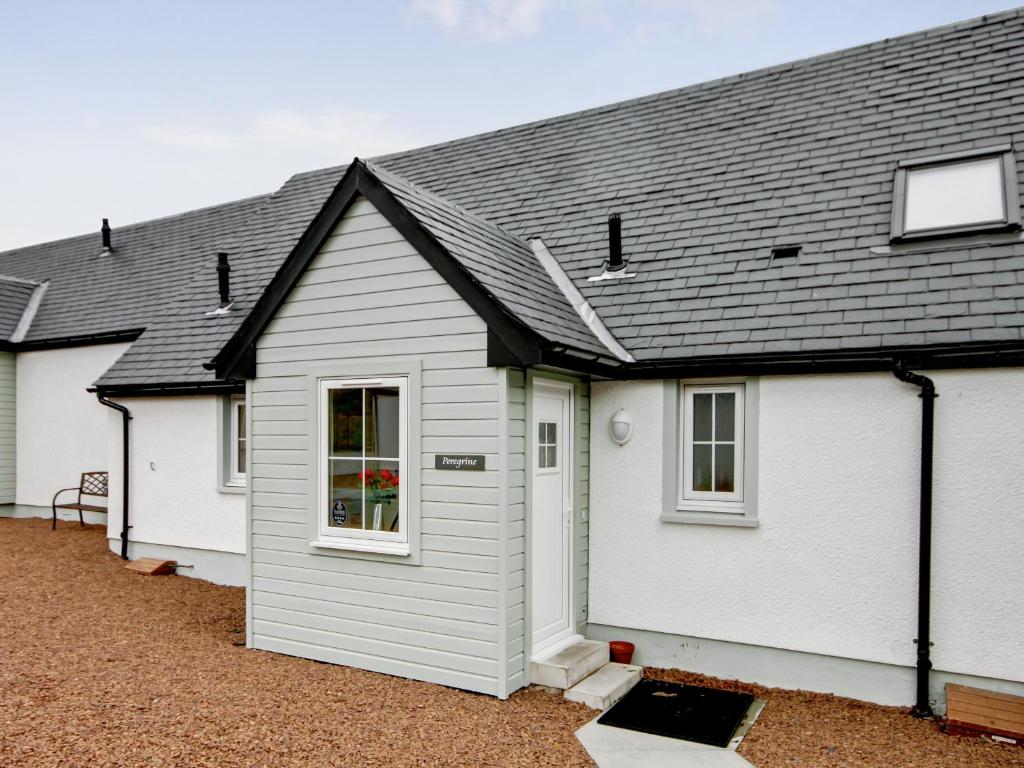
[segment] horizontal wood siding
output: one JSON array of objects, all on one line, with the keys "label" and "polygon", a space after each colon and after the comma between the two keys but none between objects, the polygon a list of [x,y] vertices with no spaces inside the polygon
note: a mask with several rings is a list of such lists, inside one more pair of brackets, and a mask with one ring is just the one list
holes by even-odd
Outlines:
[{"label": "horizontal wood siding", "polygon": [[508,382],[508,493],[509,503],[508,524],[509,552],[508,575],[506,584],[508,620],[506,631],[507,641],[506,655],[509,693],[527,684],[526,669],[526,656],[529,650],[525,637],[526,583],[525,566],[526,504],[526,383],[522,370],[507,368]]},{"label": "horizontal wood siding", "polygon": [[[360,199],[349,210],[257,344],[257,376],[252,385],[252,503],[250,520],[252,561],[252,643],[254,647],[495,694],[508,659],[500,658],[500,501],[498,369],[486,367],[486,327],[456,293],[367,201]],[[409,513],[420,518],[418,563],[310,547],[307,524],[312,513],[309,490],[317,459],[310,449],[310,419],[317,404],[308,402],[307,375],[312,364],[335,365],[385,358],[418,359],[422,365],[421,449],[409,459],[421,461],[421,504]],[[485,453],[486,472],[434,471],[434,453]]]},{"label": "horizontal wood siding", "polygon": [[16,466],[16,381],[15,370],[16,362],[14,352],[0,352],[0,504],[13,504],[15,500]]}]

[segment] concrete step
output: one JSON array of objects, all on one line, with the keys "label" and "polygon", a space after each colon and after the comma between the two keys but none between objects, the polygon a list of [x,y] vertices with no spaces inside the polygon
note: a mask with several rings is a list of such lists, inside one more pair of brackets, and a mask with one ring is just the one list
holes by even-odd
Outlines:
[{"label": "concrete step", "polygon": [[584,639],[574,643],[546,658],[531,662],[531,680],[533,684],[564,690],[569,689],[609,662],[609,643]]},{"label": "concrete step", "polygon": [[642,678],[643,670],[641,666],[613,663],[609,663],[564,692],[565,699],[582,703],[594,709],[605,711],[616,703]]}]

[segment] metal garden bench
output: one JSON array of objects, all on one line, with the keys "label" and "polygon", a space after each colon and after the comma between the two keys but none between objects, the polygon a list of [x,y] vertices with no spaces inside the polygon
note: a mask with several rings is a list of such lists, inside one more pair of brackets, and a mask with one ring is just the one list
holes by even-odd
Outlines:
[{"label": "metal garden bench", "polygon": [[[60,490],[54,495],[52,503],[53,519],[51,531],[56,529],[57,515],[57,509],[69,509],[79,511],[80,524],[84,526],[84,511],[99,512],[103,513],[107,512],[107,506],[102,505],[83,503],[82,496],[102,497],[106,498],[108,494],[108,472],[82,472],[79,486]],[[77,501],[58,503],[58,498],[62,493],[77,491]]]}]

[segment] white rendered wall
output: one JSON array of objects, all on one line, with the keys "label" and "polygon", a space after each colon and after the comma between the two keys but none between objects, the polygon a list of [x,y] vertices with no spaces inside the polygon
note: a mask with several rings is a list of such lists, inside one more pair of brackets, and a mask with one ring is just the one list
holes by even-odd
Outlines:
[{"label": "white rendered wall", "polygon": [[[217,396],[123,398],[116,400],[131,410],[130,505],[130,542],[245,554],[245,494],[218,490],[221,455],[217,422],[221,417]],[[110,472],[110,505],[112,512],[108,517],[108,536],[115,551],[120,547],[122,481],[121,414],[108,408],[109,415],[105,424]],[[183,571],[181,575],[194,575],[218,581],[217,576]],[[129,556],[136,556],[130,547]]]},{"label": "white rendered wall", "polygon": [[17,353],[17,504],[49,506],[56,490],[78,485],[82,471],[108,470],[106,439],[107,414],[110,410],[98,402],[96,396],[86,391],[128,348],[129,344],[109,344]]},{"label": "white rendered wall", "polygon": [[[908,666],[915,662],[920,417],[918,390],[884,374],[760,378],[758,529],[662,523],[663,382],[595,383],[592,388],[592,442],[590,622]],[[1024,681],[1024,655],[1020,651],[1020,616],[1024,614],[1024,412],[1019,403],[1024,381],[1021,369],[928,372],[937,383],[933,581],[933,662],[937,670],[1015,681]],[[637,427],[631,443],[616,447],[607,435],[609,418],[619,407],[631,411]]]}]

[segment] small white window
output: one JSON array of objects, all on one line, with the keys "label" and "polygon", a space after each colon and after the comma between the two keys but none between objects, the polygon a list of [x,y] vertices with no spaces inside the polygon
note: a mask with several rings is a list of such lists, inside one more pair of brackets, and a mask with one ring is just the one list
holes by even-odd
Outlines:
[{"label": "small white window", "polygon": [[744,424],[744,386],[740,384],[683,386],[682,463],[681,501],[709,501],[735,504],[743,502]]},{"label": "small white window", "polygon": [[558,465],[558,439],[556,422],[539,422],[538,426],[537,465],[538,469],[556,469]]},{"label": "small white window", "polygon": [[964,233],[1012,227],[1019,224],[1020,214],[1017,198],[1014,160],[1009,152],[949,159],[938,158],[901,164],[897,172],[894,189],[893,237],[904,238]]},{"label": "small white window", "polygon": [[406,486],[401,480],[406,474],[407,448],[407,378],[383,378],[378,379],[334,379],[320,381],[319,404],[320,454],[318,524],[320,538],[330,542],[350,544],[353,549],[406,552],[408,504]]},{"label": "small white window", "polygon": [[230,425],[228,452],[229,450],[229,467],[227,484],[231,486],[244,486],[246,481],[247,434],[246,429],[246,410],[245,397],[241,395],[233,395],[230,399],[229,413]]}]

